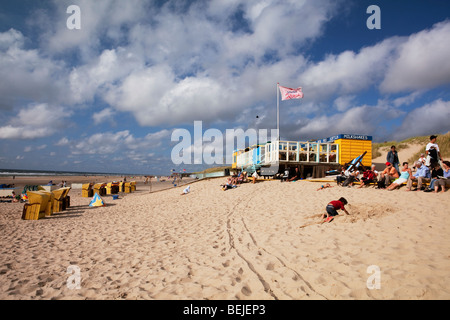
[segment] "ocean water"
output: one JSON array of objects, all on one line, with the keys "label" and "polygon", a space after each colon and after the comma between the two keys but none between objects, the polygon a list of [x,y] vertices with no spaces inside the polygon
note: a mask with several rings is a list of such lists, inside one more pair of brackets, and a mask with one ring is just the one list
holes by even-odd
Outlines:
[{"label": "ocean water", "polygon": [[142,174],[132,174],[114,173],[82,172],[61,171],[39,170],[30,170],[8,169],[0,169],[0,177],[13,176],[142,176]]}]

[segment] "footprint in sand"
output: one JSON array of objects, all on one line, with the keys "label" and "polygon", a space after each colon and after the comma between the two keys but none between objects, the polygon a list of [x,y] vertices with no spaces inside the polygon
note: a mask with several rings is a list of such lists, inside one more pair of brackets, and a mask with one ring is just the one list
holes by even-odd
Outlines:
[{"label": "footprint in sand", "polygon": [[252,292],[248,286],[244,286],[241,290],[241,291],[244,295],[249,296],[253,293]]}]

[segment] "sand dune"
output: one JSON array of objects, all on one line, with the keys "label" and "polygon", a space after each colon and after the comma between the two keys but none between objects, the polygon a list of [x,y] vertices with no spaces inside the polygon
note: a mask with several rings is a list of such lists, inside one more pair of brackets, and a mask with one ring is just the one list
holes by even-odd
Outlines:
[{"label": "sand dune", "polygon": [[[445,222],[450,192],[442,194],[364,189],[334,187],[316,192],[318,183],[306,181],[284,183],[269,181],[243,185],[233,190],[221,191],[222,179],[192,183],[190,195],[180,196],[181,188],[176,188],[152,194],[142,190],[115,201],[106,196],[107,207],[88,208],[89,199],[83,198],[74,190],[71,195],[72,206],[68,211],[40,221],[24,221],[20,219],[23,204],[1,204],[0,224],[1,236],[0,299],[7,299],[210,299],[241,300],[302,299],[450,299],[449,260],[450,226]],[[348,199],[350,216],[339,216],[332,223],[318,224],[319,217],[328,202],[342,196]],[[374,264],[381,270],[380,289],[368,290],[367,281],[371,275],[366,269]],[[66,270],[71,264],[80,267],[81,289],[70,289],[67,284],[72,274]]]},{"label": "sand dune", "polygon": [[[426,148],[425,147],[424,145],[420,144],[416,144],[410,143],[407,148],[402,149],[398,151],[398,155],[400,163],[407,162],[413,156],[422,149]],[[372,163],[376,165],[378,170],[382,170],[385,166],[387,153],[391,150],[388,146],[383,148],[379,148],[382,155],[376,158],[372,159]]]}]

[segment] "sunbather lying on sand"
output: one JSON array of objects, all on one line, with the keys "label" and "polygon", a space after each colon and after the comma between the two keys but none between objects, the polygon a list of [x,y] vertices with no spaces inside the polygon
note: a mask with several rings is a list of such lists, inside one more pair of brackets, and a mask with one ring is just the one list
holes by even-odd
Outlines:
[{"label": "sunbather lying on sand", "polygon": [[317,191],[327,188],[332,188],[332,187],[328,182],[327,184],[323,185],[318,189],[317,190]]}]

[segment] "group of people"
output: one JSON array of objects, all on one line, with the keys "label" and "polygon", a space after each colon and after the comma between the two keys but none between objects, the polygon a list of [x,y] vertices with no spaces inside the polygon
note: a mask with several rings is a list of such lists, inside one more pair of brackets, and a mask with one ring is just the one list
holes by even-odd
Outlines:
[{"label": "group of people", "polygon": [[[421,154],[419,159],[415,162],[412,168],[416,171],[413,173],[407,162],[403,162],[400,169],[400,165],[397,151],[395,146],[392,146],[390,151],[388,152],[385,165],[385,169],[381,172],[375,171],[375,165],[372,165],[371,169],[367,170],[361,165],[361,168],[347,168],[336,180],[338,185],[348,186],[352,186],[355,181],[359,180],[360,184],[359,189],[372,183],[376,183],[378,188],[391,191],[401,186],[406,183],[406,191],[411,191],[422,190],[426,192],[438,192],[441,188],[441,192],[445,192],[446,187],[450,187],[450,162],[443,160],[438,146],[436,142],[438,136],[432,135],[426,147],[426,153]],[[429,183],[428,188],[424,188],[424,183]],[[413,183],[418,184],[413,190]],[[361,172],[362,170],[362,177],[360,178]]]},{"label": "group of people", "polygon": [[[386,169],[382,172],[388,171],[385,175],[385,186],[387,186],[387,190],[393,190],[406,183],[406,191],[413,191],[422,190],[426,192],[433,192],[437,193],[441,188],[441,192],[445,192],[446,187],[450,187],[450,161],[443,161],[438,144],[436,143],[437,139],[436,135],[430,135],[430,141],[426,146],[425,153],[421,154],[419,159],[414,164],[413,169],[416,169],[414,175],[407,162],[403,162],[401,168],[398,168],[399,163],[397,153],[393,145],[387,157]],[[390,167],[390,160],[394,162],[392,164],[396,172],[393,171]],[[429,183],[428,188],[424,187],[424,182]],[[418,184],[413,190],[413,183]],[[395,166],[397,163],[397,169]]]},{"label": "group of people", "polygon": [[[239,185],[243,183],[250,182],[250,178],[248,177],[248,173],[245,171],[241,171],[243,172],[235,173],[230,177],[228,177],[226,183],[221,185],[222,190],[226,191],[226,190],[235,188]],[[257,171],[254,171],[254,172],[251,177],[252,177],[252,184],[256,183],[257,178],[259,177]]]},{"label": "group of people", "polygon": [[64,180],[62,181],[57,185],[62,188],[68,187],[67,186],[67,181]]},{"label": "group of people", "polygon": [[298,167],[295,167],[294,172],[291,172],[290,168],[286,168],[283,175],[280,177],[280,181],[283,182],[290,182],[300,180],[302,179],[301,174],[301,173]]}]

